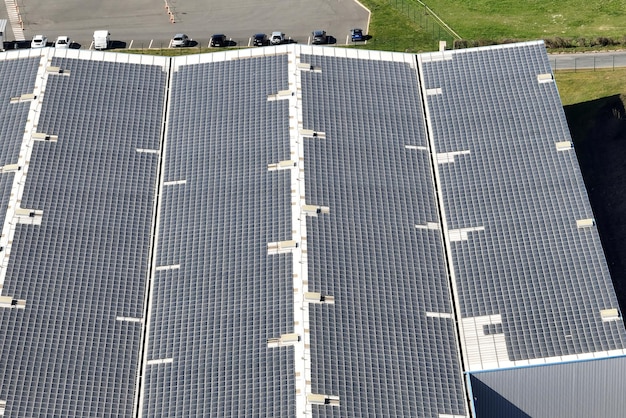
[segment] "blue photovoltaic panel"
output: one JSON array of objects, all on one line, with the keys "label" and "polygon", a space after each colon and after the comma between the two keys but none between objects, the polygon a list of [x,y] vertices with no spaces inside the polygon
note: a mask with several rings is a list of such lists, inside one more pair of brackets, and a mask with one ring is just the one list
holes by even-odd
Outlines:
[{"label": "blue photovoltaic panel", "polygon": [[452,309],[440,229],[418,229],[415,225],[438,224],[439,219],[416,70],[407,63],[302,55],[300,61],[321,67],[321,72],[302,72],[303,127],[326,133],[326,139],[308,138],[304,143],[306,204],[328,206],[331,212],[307,219],[307,245],[309,290],[335,297],[334,305],[311,305],[311,383],[313,393],[339,396],[341,406],[313,406],[314,417],[394,416],[437,417],[441,414],[465,414],[465,401],[453,319],[444,317],[428,317],[427,312],[451,315]]},{"label": "blue photovoltaic panel", "polygon": [[56,60],[52,63],[70,71],[71,76],[49,76],[37,127],[37,131],[59,136],[57,142],[36,142],[33,149],[21,207],[43,211],[42,225],[18,225],[13,241],[3,294],[26,300],[26,309],[0,309],[0,337],[2,353],[0,357],[0,399],[7,401],[6,416],[55,416],[70,417],[101,416],[132,416],[142,331],[140,322],[117,321],[116,316],[142,319],[145,286],[149,264],[150,242],[159,154],[137,153],[138,146],[158,150],[166,76],[161,67],[66,59]]},{"label": "blue photovoltaic panel", "polygon": [[14,177],[14,173],[9,172],[0,174],[0,221],[5,219],[10,197],[11,191],[13,184]]},{"label": "blue photovoltaic panel", "polygon": [[[625,349],[626,333],[622,320],[601,321],[600,310],[618,307],[596,228],[578,228],[576,221],[593,218],[574,151],[555,145],[571,140],[554,81],[537,76],[551,72],[542,42],[420,55],[421,69],[404,54],[377,54],[375,60],[329,56],[327,48],[302,51],[297,45],[280,55],[217,54],[214,62],[188,65],[186,59],[157,61],[172,64],[169,76],[162,66],[60,58],[48,62],[65,70],[65,75],[47,74],[35,132],[59,136],[57,141],[34,142],[20,207],[44,211],[41,225],[16,224],[2,295],[26,300],[26,309],[0,309],[0,401],[6,401],[6,416],[132,416],[138,407],[144,417],[296,416],[296,380],[296,366],[304,364],[291,347],[268,348],[268,339],[294,332],[294,280],[299,280],[292,253],[268,255],[268,244],[292,239],[294,235],[292,169],[269,171],[267,165],[294,159],[290,145],[296,126],[325,134],[303,140],[303,203],[330,208],[306,219],[306,255],[302,260],[309,291],[334,297],[334,303],[308,305],[311,393],[339,397],[339,406],[312,405],[313,417],[418,417],[465,416],[467,411],[455,321],[501,314],[502,322],[485,325],[484,334],[504,334],[509,361]],[[33,92],[40,57],[0,60],[0,74],[6,82],[0,94],[0,167],[17,162],[32,102],[10,103],[10,98]],[[15,173],[0,174],[0,220],[6,216]],[[442,223],[449,239],[464,228],[478,228],[444,248]],[[508,391],[515,375],[493,375],[493,381]],[[167,103],[167,136],[161,149],[163,103]],[[270,101],[267,96],[289,89],[297,94]],[[448,263],[452,267],[456,309],[452,304]],[[317,67],[317,71],[295,70],[297,61]],[[143,328],[146,296],[150,303],[148,325]]]},{"label": "blue photovoltaic panel", "polygon": [[626,332],[622,321],[601,321],[600,311],[618,306],[596,228],[577,228],[577,220],[593,218],[592,213],[574,150],[557,151],[556,142],[572,141],[554,82],[539,83],[538,75],[552,73],[542,42],[523,45],[457,52],[450,59],[423,63],[426,89],[441,88],[442,94],[427,95],[435,147],[438,153],[465,151],[470,153],[456,156],[453,163],[438,164],[443,203],[449,229],[484,227],[484,231],[470,232],[468,241],[452,242],[451,249],[462,318],[500,314],[504,335],[510,360],[521,360],[626,348]]},{"label": "blue photovoltaic panel", "polygon": [[23,94],[33,93],[37,72],[40,62],[40,57],[32,58],[5,60],[0,60],[0,77],[2,84],[0,91],[0,133],[0,167],[9,164],[17,164],[20,148],[24,135],[24,129],[31,103],[27,101],[20,103],[11,103],[10,99],[19,97]]},{"label": "blue photovoltaic panel", "polygon": [[157,266],[180,266],[155,272],[153,280],[151,320],[148,331],[148,360],[171,359],[171,363],[148,364],[144,373],[143,416],[217,417],[228,416],[254,417],[258,416],[291,417],[296,415],[294,353],[291,347],[267,348],[267,340],[293,331],[293,301],[292,254],[267,255],[267,243],[291,239],[290,171],[268,171],[268,164],[289,159],[289,114],[287,101],[268,102],[267,96],[287,88],[287,55],[181,66],[172,77],[170,111],[157,246]]}]

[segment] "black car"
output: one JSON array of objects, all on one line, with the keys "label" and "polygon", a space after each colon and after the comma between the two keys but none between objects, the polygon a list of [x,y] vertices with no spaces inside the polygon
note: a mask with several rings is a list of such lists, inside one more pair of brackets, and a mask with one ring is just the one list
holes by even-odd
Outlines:
[{"label": "black car", "polygon": [[316,30],[312,32],[312,43],[315,44],[324,44],[328,43],[328,39],[325,31],[321,30]]},{"label": "black car", "polygon": [[269,41],[267,35],[262,33],[258,33],[258,34],[253,35],[253,45],[256,46],[265,46],[269,44]]},{"label": "black car", "polygon": [[222,47],[226,46],[226,36],[223,34],[213,34],[210,41],[210,46],[213,47]]}]

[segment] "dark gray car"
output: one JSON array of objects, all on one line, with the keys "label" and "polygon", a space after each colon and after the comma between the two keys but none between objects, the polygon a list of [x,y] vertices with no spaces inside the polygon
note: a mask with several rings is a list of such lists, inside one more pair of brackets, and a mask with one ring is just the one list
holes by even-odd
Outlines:
[{"label": "dark gray car", "polygon": [[312,43],[315,44],[327,44],[328,42],[328,38],[325,31],[323,30],[316,30],[312,32]]}]

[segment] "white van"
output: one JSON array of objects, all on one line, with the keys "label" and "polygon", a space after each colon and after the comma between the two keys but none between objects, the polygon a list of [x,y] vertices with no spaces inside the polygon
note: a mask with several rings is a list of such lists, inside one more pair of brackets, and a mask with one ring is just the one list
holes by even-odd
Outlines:
[{"label": "white van", "polygon": [[95,30],[93,36],[93,45],[96,50],[103,50],[108,48],[110,43],[110,34],[108,30]]}]

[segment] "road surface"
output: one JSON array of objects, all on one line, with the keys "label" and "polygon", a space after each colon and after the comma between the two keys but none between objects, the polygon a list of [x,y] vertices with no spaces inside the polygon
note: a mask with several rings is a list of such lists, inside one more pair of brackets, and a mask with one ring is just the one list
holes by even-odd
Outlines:
[{"label": "road surface", "polygon": [[626,67],[626,51],[620,51],[618,52],[593,52],[570,54],[549,54],[549,58],[553,71],[566,70],[612,69],[622,67]]},{"label": "road surface", "polygon": [[[170,40],[175,33],[186,33],[195,41],[193,45],[206,46],[212,33],[223,33],[239,46],[246,46],[250,37],[259,32],[269,34],[273,31],[281,31],[299,43],[306,43],[313,30],[323,29],[340,44],[344,42],[351,28],[360,27],[366,29],[369,21],[369,12],[354,0],[234,0],[230,1],[216,0],[11,0],[0,6],[0,19],[9,19],[16,9],[8,4],[18,4],[19,17],[23,22],[23,36],[29,42],[36,33],[46,35],[51,43],[60,35],[68,35],[82,49],[89,49],[94,30],[107,29],[111,34],[111,39],[118,48],[168,47]],[[18,40],[9,21],[5,41]]]}]

